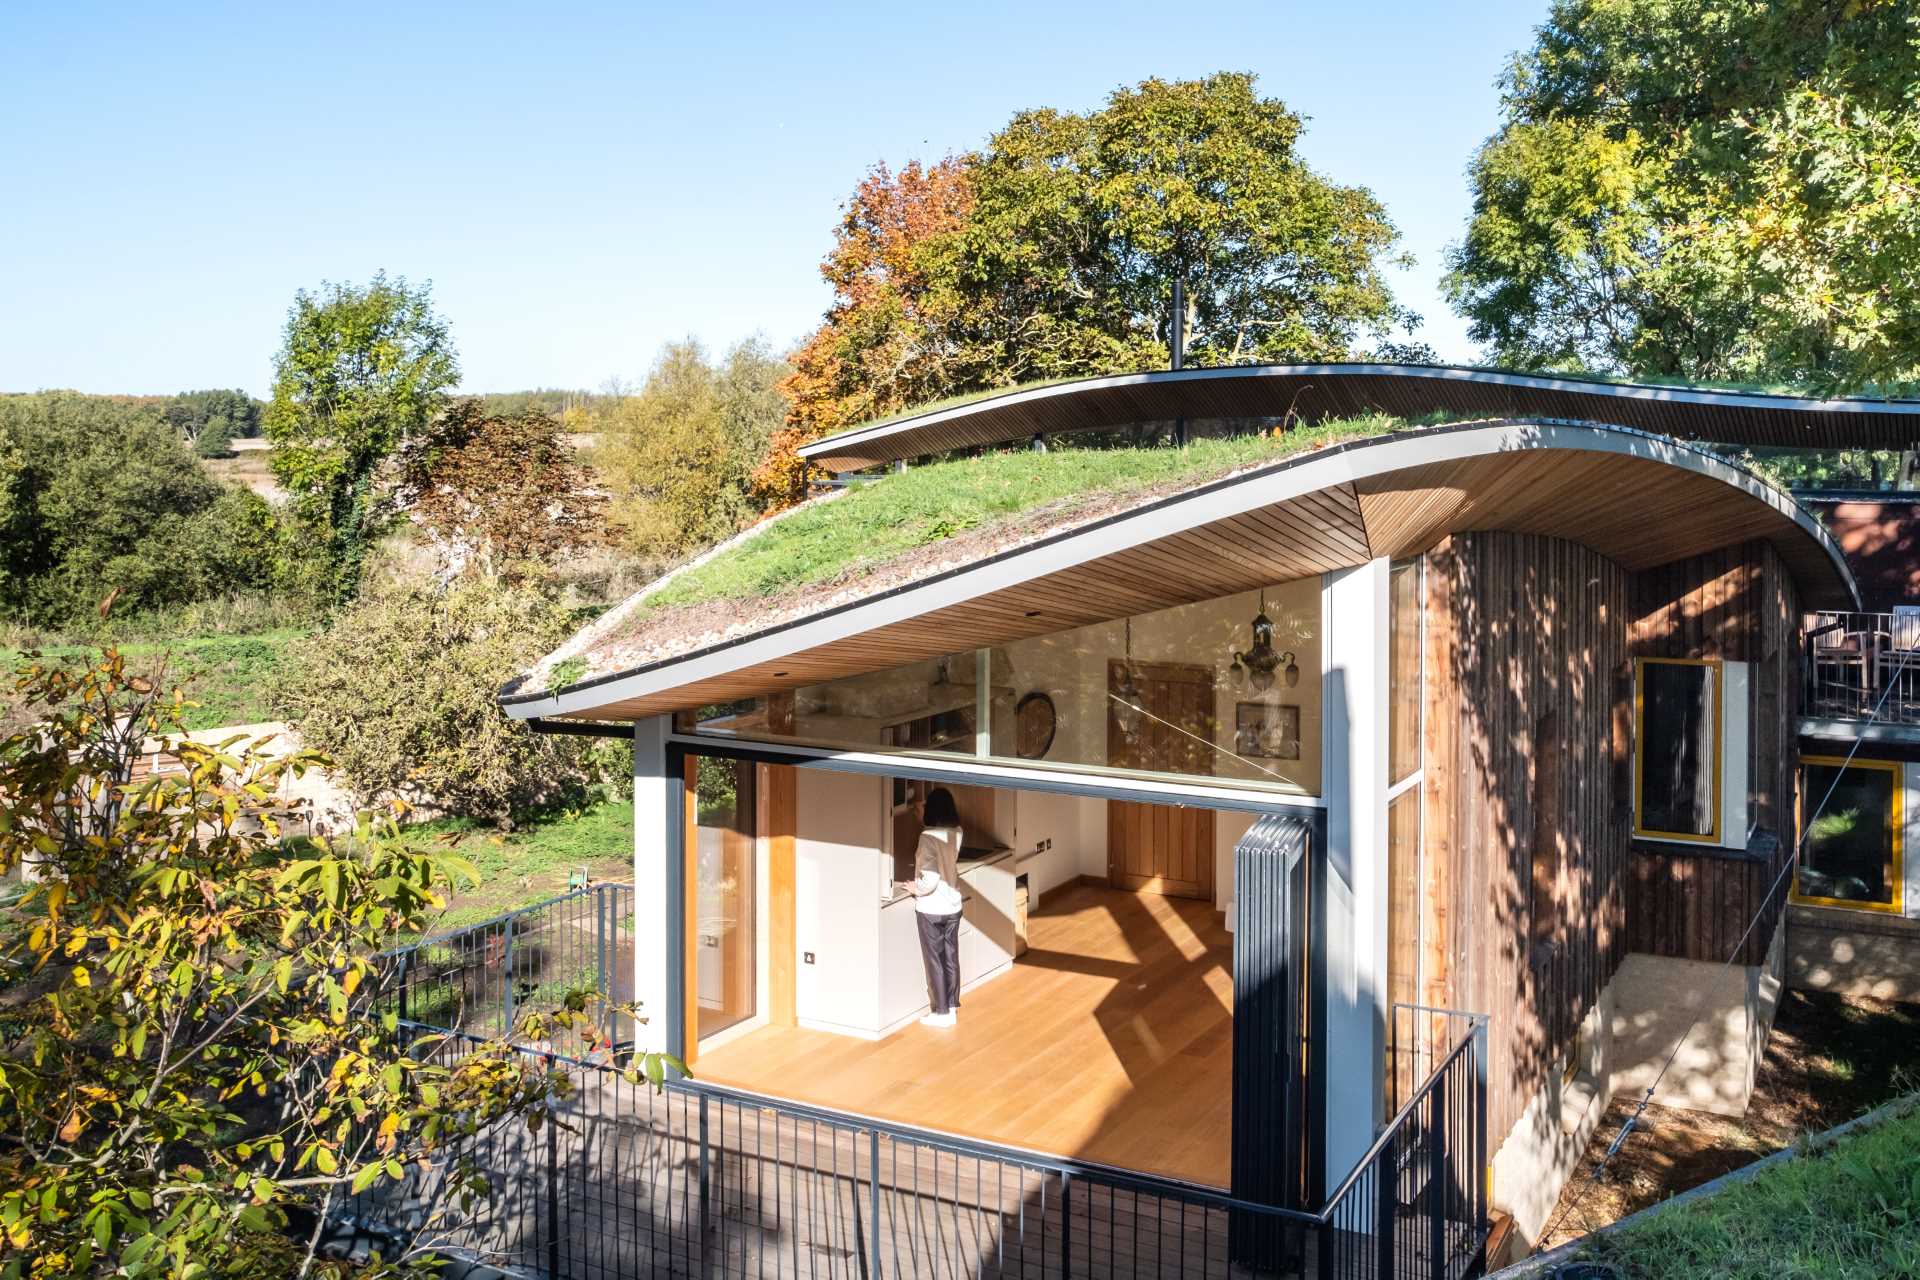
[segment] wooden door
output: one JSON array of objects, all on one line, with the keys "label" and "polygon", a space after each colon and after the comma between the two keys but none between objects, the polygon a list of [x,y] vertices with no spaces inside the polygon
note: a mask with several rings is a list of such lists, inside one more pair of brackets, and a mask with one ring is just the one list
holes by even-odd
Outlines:
[{"label": "wooden door", "polygon": [[[1131,667],[1143,714],[1135,731],[1128,734],[1116,702],[1108,700],[1108,762],[1115,767],[1197,775],[1212,774],[1216,725],[1214,671],[1208,666],[1134,662]],[[1212,810],[1109,800],[1108,805],[1109,882],[1114,888],[1211,900],[1214,889],[1214,815]],[[1129,665],[1121,660],[1109,660],[1108,691],[1118,692]]]}]

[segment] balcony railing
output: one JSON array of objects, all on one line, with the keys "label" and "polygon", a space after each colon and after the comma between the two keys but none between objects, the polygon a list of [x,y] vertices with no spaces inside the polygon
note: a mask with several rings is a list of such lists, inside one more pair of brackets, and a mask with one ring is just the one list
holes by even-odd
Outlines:
[{"label": "balcony railing", "polygon": [[[1040,1279],[1289,1276],[1335,1279],[1465,1280],[1483,1269],[1487,1225],[1484,1021],[1419,1009],[1417,1020],[1428,1070],[1324,1208],[1314,1213],[1245,1200],[1215,1189],[678,1078],[656,1090],[600,1063],[524,1047],[529,1063],[566,1070],[573,1085],[553,1101],[558,1124],[499,1123],[429,1167],[409,1166],[404,1182],[355,1197],[347,1221],[382,1242],[387,1257],[426,1248],[540,1277],[624,1280],[646,1276],[991,1277]],[[451,1179],[478,1170],[493,1193],[476,1211],[449,1213]],[[476,1039],[469,1032],[423,1038],[422,1053],[459,1054]],[[421,971],[442,975],[416,989],[426,992],[472,966],[448,962]],[[436,938],[422,946],[465,957],[477,948]],[[532,913],[546,920],[570,919],[580,908],[562,899],[560,910]],[[423,1008],[475,1007],[435,996]],[[1445,1047],[1429,1037],[1457,1033]]]},{"label": "balcony railing", "polygon": [[1890,725],[1920,725],[1920,608],[1901,609],[1888,613],[1854,612],[1821,612],[1810,616],[1807,632],[1807,690],[1805,714],[1818,719],[1867,720]]},{"label": "balcony railing", "polygon": [[[592,884],[454,930],[425,938],[385,953],[391,969],[381,1007],[408,1023],[490,1039],[509,1038],[521,1014],[553,1011],[571,992],[598,992],[611,1006],[631,1001],[634,969],[633,885],[617,883]],[[602,1010],[604,1038],[618,1043],[631,1040],[630,1030],[610,1024],[618,1015]],[[543,1044],[562,1053],[584,1044]]]}]

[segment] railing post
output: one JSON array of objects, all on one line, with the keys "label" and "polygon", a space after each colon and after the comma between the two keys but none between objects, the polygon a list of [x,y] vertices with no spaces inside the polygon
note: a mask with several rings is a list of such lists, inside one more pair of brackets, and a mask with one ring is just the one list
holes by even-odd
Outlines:
[{"label": "railing post", "polygon": [[594,886],[594,921],[595,925],[597,1018],[604,1036],[610,1045],[615,1038],[614,1015],[611,1010],[611,996],[607,958],[609,922],[611,901],[603,886]]},{"label": "railing post", "polygon": [[1335,1280],[1335,1256],[1334,1231],[1331,1218],[1322,1217],[1315,1231],[1317,1263],[1317,1269],[1320,1280]]},{"label": "railing post", "polygon": [[869,1250],[870,1262],[868,1274],[871,1280],[880,1280],[881,1270],[879,1166],[880,1160],[880,1135],[878,1129],[870,1129],[869,1176]]},{"label": "railing post", "polygon": [[[548,1115],[546,1125],[547,1143],[546,1178],[547,1200],[547,1250],[548,1274],[556,1280],[561,1274],[561,1235],[558,1183],[559,1179],[558,1126],[553,1115]],[[552,1077],[555,1059],[550,1052],[546,1057],[546,1066],[549,1082]]]},{"label": "railing post", "polygon": [[1488,1167],[1488,1122],[1487,1118],[1488,1038],[1489,1019],[1482,1017],[1474,1023],[1474,1134],[1473,1161],[1476,1237],[1484,1243],[1489,1230],[1490,1171]]},{"label": "railing post", "polygon": [[701,1276],[709,1275],[710,1188],[709,1097],[703,1091],[700,1095],[698,1124],[699,1136],[698,1184],[699,1240],[698,1253]]},{"label": "railing post", "polygon": [[1394,1273],[1396,1192],[1395,1183],[1399,1164],[1394,1154],[1397,1139],[1382,1146],[1375,1160],[1373,1175],[1375,1204],[1376,1258],[1376,1276],[1392,1277]]},{"label": "railing post", "polygon": [[513,978],[514,921],[511,915],[504,922],[505,935],[502,960],[503,1010],[504,1023],[500,1031],[501,1037],[511,1039],[514,1027],[514,1001]]},{"label": "railing post", "polygon": [[1072,1245],[1071,1240],[1071,1190],[1073,1178],[1072,1174],[1063,1172],[1061,1176],[1061,1191],[1060,1195],[1061,1217],[1060,1271],[1063,1278],[1071,1276]]},{"label": "railing post", "polygon": [[1429,1097],[1431,1116],[1429,1140],[1429,1188],[1428,1192],[1429,1240],[1432,1280],[1447,1280],[1446,1235],[1446,1214],[1449,1197],[1447,1183],[1448,1168],[1447,1153],[1447,1080],[1453,1069],[1451,1063],[1434,1078]]}]

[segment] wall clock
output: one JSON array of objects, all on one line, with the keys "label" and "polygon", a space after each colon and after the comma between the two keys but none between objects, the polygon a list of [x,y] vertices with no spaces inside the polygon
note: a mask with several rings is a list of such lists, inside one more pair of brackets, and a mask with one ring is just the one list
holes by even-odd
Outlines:
[{"label": "wall clock", "polygon": [[1015,707],[1016,737],[1016,753],[1020,758],[1037,759],[1044,757],[1053,743],[1057,727],[1057,712],[1050,695],[1040,691],[1031,691],[1021,698]]}]

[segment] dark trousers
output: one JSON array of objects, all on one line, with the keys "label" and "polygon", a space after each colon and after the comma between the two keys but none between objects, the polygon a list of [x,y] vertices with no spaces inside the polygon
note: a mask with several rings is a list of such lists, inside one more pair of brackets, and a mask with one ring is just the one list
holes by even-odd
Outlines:
[{"label": "dark trousers", "polygon": [[960,1006],[960,984],[958,943],[961,914],[957,912],[943,915],[916,913],[921,950],[926,972],[932,1014],[943,1014]]}]

